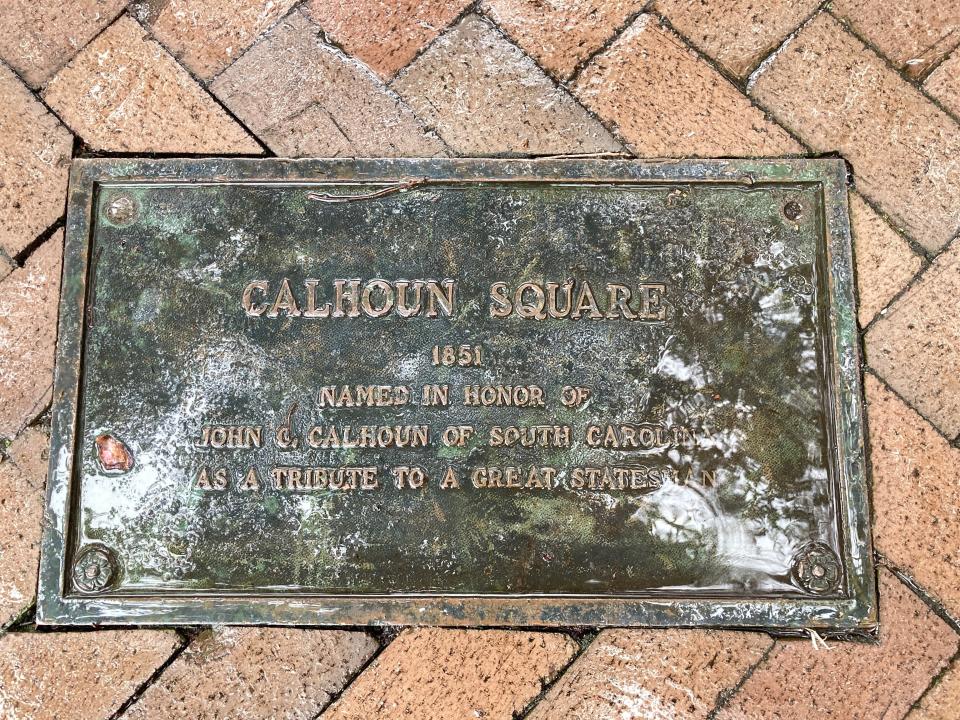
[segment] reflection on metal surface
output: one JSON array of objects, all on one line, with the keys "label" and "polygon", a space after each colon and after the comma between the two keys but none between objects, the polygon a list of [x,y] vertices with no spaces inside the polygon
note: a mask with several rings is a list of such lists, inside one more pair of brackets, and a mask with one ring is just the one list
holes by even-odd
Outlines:
[{"label": "reflection on metal surface", "polygon": [[38,606],[43,623],[129,622],[542,624],[763,626],[789,633],[812,627],[835,635],[871,629],[876,622],[862,449],[859,373],[843,165],[838,161],[697,161],[674,163],[579,161],[262,161],[257,160],[81,161],[72,176],[58,362],[52,471]]}]

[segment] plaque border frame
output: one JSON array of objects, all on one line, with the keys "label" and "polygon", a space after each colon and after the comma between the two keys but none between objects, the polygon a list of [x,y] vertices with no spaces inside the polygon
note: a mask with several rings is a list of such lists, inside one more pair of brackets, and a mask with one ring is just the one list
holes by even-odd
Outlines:
[{"label": "plaque border frame", "polygon": [[[442,159],[294,160],[271,158],[74,159],[70,172],[52,414],[52,437],[40,561],[36,616],[37,625],[201,625],[216,624],[320,626],[411,625],[517,627],[562,626],[712,627],[763,629],[780,635],[802,635],[814,630],[825,636],[876,636],[878,625],[876,579],[870,532],[869,494],[864,453],[862,377],[847,196],[847,166],[841,158],[647,161],[567,158],[515,159]],[[70,518],[73,465],[93,223],[92,209],[99,187],[149,183],[316,183],[320,185],[381,186],[419,182],[527,182],[617,184],[820,185],[823,211],[821,229],[825,250],[817,275],[828,304],[831,434],[836,441],[837,511],[846,583],[841,594],[830,597],[747,597],[503,594],[278,595],[250,593],[136,594],[68,595]]]}]

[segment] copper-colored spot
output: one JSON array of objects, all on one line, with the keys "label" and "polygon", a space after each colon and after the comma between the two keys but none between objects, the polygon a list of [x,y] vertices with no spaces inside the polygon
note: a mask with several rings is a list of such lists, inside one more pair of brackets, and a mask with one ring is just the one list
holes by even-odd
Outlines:
[{"label": "copper-colored spot", "polygon": [[104,470],[111,471],[129,471],[134,465],[133,455],[123,442],[109,434],[101,434],[95,440],[99,461]]}]

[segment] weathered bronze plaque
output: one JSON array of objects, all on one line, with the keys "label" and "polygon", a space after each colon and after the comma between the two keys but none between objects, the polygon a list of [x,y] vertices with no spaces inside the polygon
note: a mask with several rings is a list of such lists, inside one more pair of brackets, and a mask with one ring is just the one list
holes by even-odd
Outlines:
[{"label": "weathered bronze plaque", "polygon": [[415,161],[141,160],[78,160],[71,179],[54,409],[54,434],[38,606],[41,623],[214,623],[755,626],[784,631],[861,632],[877,624],[862,446],[861,396],[844,165],[834,160],[641,162],[419,160]]}]

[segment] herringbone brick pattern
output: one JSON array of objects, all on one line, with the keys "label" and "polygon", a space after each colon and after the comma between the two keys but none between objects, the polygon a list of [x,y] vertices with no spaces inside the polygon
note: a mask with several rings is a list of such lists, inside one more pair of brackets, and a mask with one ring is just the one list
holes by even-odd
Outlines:
[{"label": "herringbone brick pattern", "polygon": [[[480,0],[141,0],[5,0],[0,6],[0,461],[0,716],[6,718],[637,718],[853,718],[944,720],[960,718],[960,241],[960,0]],[[777,640],[758,633],[679,631],[561,632],[409,629],[397,634],[358,631],[239,629],[35,633],[32,612],[45,466],[67,166],[71,155],[90,152],[342,156],[512,156],[584,154],[662,157],[840,154],[851,163],[855,186],[851,201],[866,368],[865,380],[883,629],[878,645]]]}]

